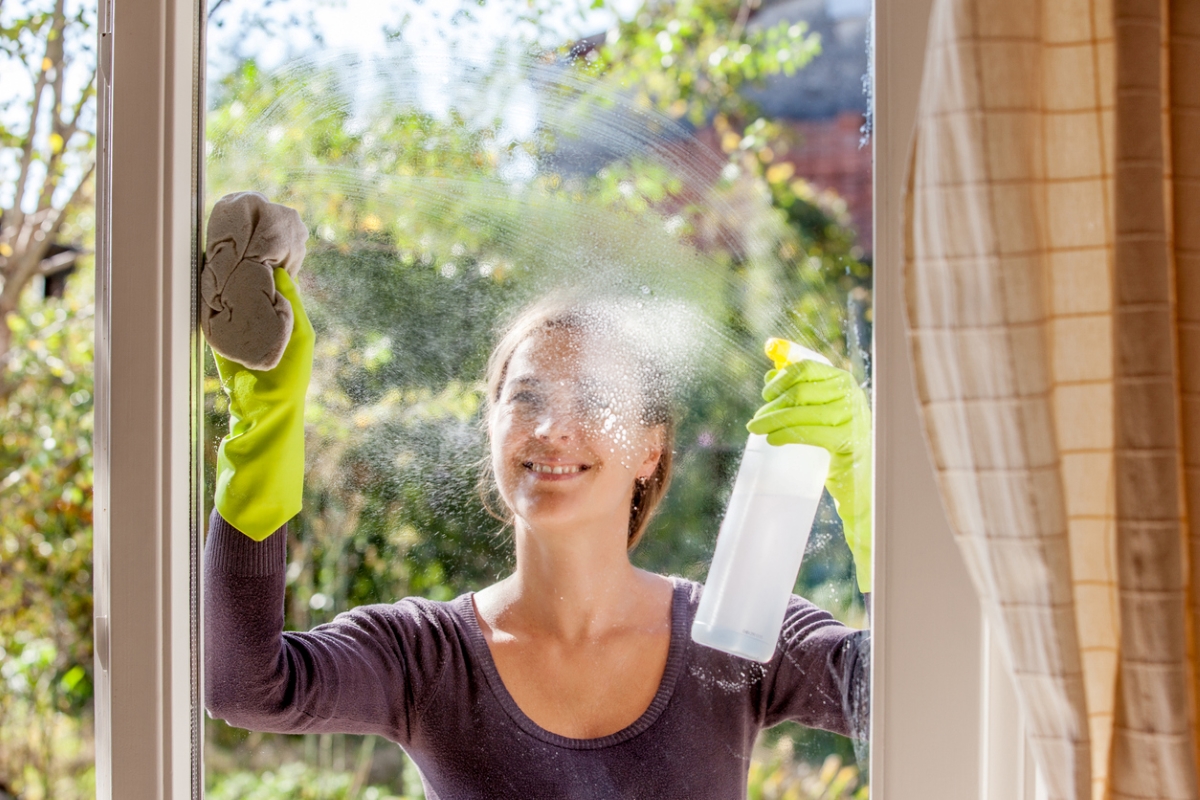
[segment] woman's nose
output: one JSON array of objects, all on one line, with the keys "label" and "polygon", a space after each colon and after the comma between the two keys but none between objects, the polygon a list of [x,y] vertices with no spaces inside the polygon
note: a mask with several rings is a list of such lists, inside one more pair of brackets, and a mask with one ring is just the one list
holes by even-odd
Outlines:
[{"label": "woman's nose", "polygon": [[573,425],[569,414],[554,404],[549,404],[539,416],[535,429],[535,434],[539,439],[565,441],[571,438]]}]

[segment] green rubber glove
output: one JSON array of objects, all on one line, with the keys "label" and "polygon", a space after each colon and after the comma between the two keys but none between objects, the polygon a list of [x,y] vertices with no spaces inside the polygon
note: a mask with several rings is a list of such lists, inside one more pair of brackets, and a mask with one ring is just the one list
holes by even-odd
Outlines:
[{"label": "green rubber glove", "polygon": [[301,510],[304,468],[304,402],[312,370],[314,334],[293,280],[283,268],[274,269],[275,289],[292,304],[293,331],[279,363],[270,370],[256,371],[213,353],[225,392],[229,398],[230,432],[220,443],[217,457],[215,503],[220,515],[238,530],[258,542],[265,539]]},{"label": "green rubber glove", "polygon": [[751,433],[765,435],[771,445],[799,443],[823,447],[831,453],[830,470],[825,484],[843,521],[845,538],[853,555],[860,592],[869,593],[872,588],[872,546],[871,529],[872,467],[871,410],[866,394],[847,371],[809,360],[790,364],[767,373],[762,397],[766,402],[746,426]]}]

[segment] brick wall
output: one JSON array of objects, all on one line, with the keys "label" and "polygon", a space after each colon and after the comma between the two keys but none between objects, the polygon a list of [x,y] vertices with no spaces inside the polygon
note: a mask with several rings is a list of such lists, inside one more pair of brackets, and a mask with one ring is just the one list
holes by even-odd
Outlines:
[{"label": "brick wall", "polygon": [[787,159],[796,167],[796,173],[820,188],[833,190],[846,201],[853,225],[859,236],[859,243],[866,255],[872,253],[872,149],[869,142],[861,147],[863,116],[860,112],[843,112],[837,116],[823,120],[793,121],[786,123],[800,135],[800,145],[787,154]]}]

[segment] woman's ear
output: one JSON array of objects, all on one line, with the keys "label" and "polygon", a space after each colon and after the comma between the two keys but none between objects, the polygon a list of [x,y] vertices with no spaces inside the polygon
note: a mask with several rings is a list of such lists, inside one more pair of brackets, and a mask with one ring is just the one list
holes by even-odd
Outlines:
[{"label": "woman's ear", "polygon": [[647,429],[647,455],[634,476],[639,480],[647,480],[654,474],[662,457],[665,437],[664,429],[660,426]]}]

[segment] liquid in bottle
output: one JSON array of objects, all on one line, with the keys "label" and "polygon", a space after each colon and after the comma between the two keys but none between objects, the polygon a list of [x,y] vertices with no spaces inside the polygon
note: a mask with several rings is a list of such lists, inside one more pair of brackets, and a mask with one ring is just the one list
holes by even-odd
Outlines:
[{"label": "liquid in bottle", "polygon": [[[750,435],[721,526],[709,573],[691,633],[695,642],[764,664],[773,656],[787,606],[801,563],[829,469],[830,455],[824,448],[802,444],[770,445],[764,436]],[[830,364],[824,357],[793,343],[772,339],[768,344],[768,351],[778,365],[808,359]]]}]

